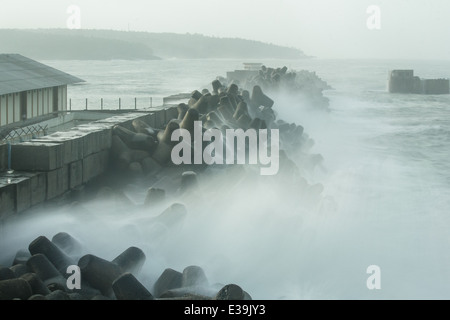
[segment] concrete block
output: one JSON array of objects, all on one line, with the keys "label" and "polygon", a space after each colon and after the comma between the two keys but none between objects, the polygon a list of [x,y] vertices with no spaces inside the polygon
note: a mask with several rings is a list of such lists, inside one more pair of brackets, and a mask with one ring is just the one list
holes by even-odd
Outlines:
[{"label": "concrete block", "polygon": [[138,119],[150,125],[151,125],[151,121],[153,113],[151,112],[145,112],[147,113],[142,113]]},{"label": "concrete block", "polygon": [[65,193],[69,188],[69,169],[68,165],[64,165],[64,166],[58,169],[51,171],[47,172],[47,195],[46,199],[49,200],[53,199]]},{"label": "concrete block", "polygon": [[104,151],[91,155],[83,159],[83,183],[86,183],[97,177],[102,174],[108,169],[109,163],[109,150],[104,150]]},{"label": "concrete block", "polygon": [[80,160],[69,164],[69,189],[72,189],[82,185],[83,181],[83,160]]},{"label": "concrete block", "polygon": [[14,179],[14,183],[16,186],[16,212],[20,213],[28,209],[32,206],[31,203],[31,178],[29,177],[23,176],[25,177]]},{"label": "concrete block", "polygon": [[63,148],[63,164],[68,164],[83,158],[83,140],[81,136],[75,134],[71,131],[66,131],[64,132],[57,132],[53,134],[35,139],[33,139],[34,142],[53,143],[57,143],[62,144]]},{"label": "concrete block", "polygon": [[0,172],[6,171],[8,168],[8,148],[7,144],[1,144],[0,142]]},{"label": "concrete block", "polygon": [[157,128],[156,123],[157,125],[157,123],[156,119],[157,120],[156,114],[157,113],[153,112],[149,114],[147,118],[149,120],[147,120],[148,122],[147,123],[153,128]]},{"label": "concrete block", "polygon": [[91,124],[84,125],[78,126],[72,130],[75,135],[81,135],[83,140],[83,158],[84,158],[90,155],[110,148],[112,144],[112,129],[101,125]]},{"label": "concrete block", "polygon": [[10,215],[14,214],[16,209],[15,205],[16,191],[16,186],[12,184],[8,183],[7,179],[2,177],[1,179],[0,177],[0,219],[6,218]]},{"label": "concrete block", "polygon": [[130,130],[133,130],[132,121],[143,116],[143,114],[141,113],[128,113],[126,114],[122,114],[111,117],[104,119],[99,120],[94,122],[96,124],[98,123],[105,124],[120,125]]},{"label": "concrete block", "polygon": [[14,195],[15,207],[14,211],[17,213],[20,213],[24,211],[41,202],[45,201],[46,187],[45,181],[41,178],[45,175],[41,173],[17,172],[12,173],[14,174],[6,175],[0,179],[4,182],[4,184],[11,186],[15,189]]},{"label": "concrete block", "polygon": [[47,186],[47,174],[45,173],[35,173],[31,178],[31,206],[34,206],[38,204],[42,203],[46,200]]},{"label": "concrete block", "polygon": [[166,125],[170,120],[174,119],[177,119],[178,117],[178,111],[177,107],[170,107],[166,109]]},{"label": "concrete block", "polygon": [[20,171],[51,171],[62,167],[63,165],[64,152],[63,145],[59,143],[46,143],[29,141],[31,142],[25,142],[12,145],[11,158],[11,166],[13,170]]},{"label": "concrete block", "polygon": [[155,111],[155,115],[156,119],[155,118],[156,123],[155,124],[155,128],[161,129],[164,128],[167,122],[166,117],[166,110],[157,110],[159,111]]}]

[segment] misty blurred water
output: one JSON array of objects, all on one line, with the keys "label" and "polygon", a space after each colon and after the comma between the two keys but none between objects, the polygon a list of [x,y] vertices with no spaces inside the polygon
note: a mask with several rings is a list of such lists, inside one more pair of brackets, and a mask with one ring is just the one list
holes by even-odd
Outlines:
[{"label": "misty blurred water", "polygon": [[[179,270],[191,264],[203,266],[208,276],[218,282],[239,284],[256,299],[450,299],[450,167],[448,159],[450,148],[450,95],[432,96],[388,94],[386,90],[388,69],[415,69],[415,74],[423,78],[448,78],[450,74],[450,61],[328,60],[313,59],[294,61],[266,60],[260,62],[270,67],[286,66],[290,69],[314,71],[334,88],[324,92],[330,100],[330,112],[304,108],[301,102],[283,96],[273,97],[279,118],[302,125],[315,144],[311,152],[323,154],[325,168],[308,173],[309,182],[323,184],[325,201],[322,207],[306,212],[283,202],[282,187],[274,185],[270,188],[265,184],[255,190],[232,194],[234,198],[207,202],[204,207],[207,212],[197,215],[190,212],[190,219],[182,230],[165,238],[151,239],[150,232],[138,224],[139,234],[120,231],[123,219],[104,219],[99,216],[82,222],[57,211],[58,217],[46,216],[13,225],[3,229],[1,264],[12,253],[42,233],[51,236],[63,228],[88,242],[92,250],[111,258],[117,255],[118,240],[143,247],[148,255],[144,276],[155,279],[167,266]],[[84,98],[97,102],[102,98],[114,101],[121,98],[133,105],[135,97],[143,101],[152,96],[154,106],[161,104],[163,96],[210,87],[211,81],[229,71],[242,68],[242,60],[166,60],[162,61],[44,61],[49,65],[84,79],[86,83],[69,87],[69,98],[79,102],[82,110]],[[369,276],[366,271],[371,264],[381,268],[381,290],[369,290],[365,284]]]}]

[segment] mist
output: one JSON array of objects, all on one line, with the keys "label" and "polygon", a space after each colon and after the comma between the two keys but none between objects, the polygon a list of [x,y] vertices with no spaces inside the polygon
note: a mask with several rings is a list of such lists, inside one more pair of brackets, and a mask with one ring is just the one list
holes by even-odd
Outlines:
[{"label": "mist", "polygon": [[[91,253],[110,261],[129,246],[137,246],[145,252],[147,258],[138,279],[149,289],[166,268],[182,271],[186,266],[195,265],[203,267],[211,285],[238,284],[255,299],[440,299],[448,297],[447,287],[449,256],[441,253],[448,252],[449,244],[446,228],[450,221],[445,212],[449,203],[440,196],[439,179],[424,166],[404,163],[400,156],[386,147],[382,137],[394,129],[362,115],[375,107],[352,97],[330,93],[331,113],[312,109],[298,98],[284,94],[274,97],[279,118],[304,125],[306,134],[315,142],[307,154],[321,154],[324,160],[318,166],[307,166],[298,150],[285,150],[299,170],[293,175],[303,179],[310,187],[306,188],[301,179],[293,179],[290,163],[280,162],[280,174],[273,176],[260,176],[258,169],[251,166],[206,167],[199,171],[193,166],[174,168],[164,178],[151,181],[139,179],[128,181],[114,194],[50,209],[28,211],[26,220],[19,219],[3,226],[2,252],[5,263],[40,234],[51,238],[56,232],[67,232],[84,244],[83,254]],[[368,290],[366,284],[368,277],[367,268],[373,265],[380,266],[382,273],[381,290]],[[149,187],[166,189],[166,200],[151,207],[142,206]],[[184,204],[188,213],[178,219],[160,219],[159,214],[175,203]],[[198,186],[182,192],[180,186],[182,172],[197,171]],[[411,198],[411,194],[417,194],[417,188],[428,188],[428,198]]]},{"label": "mist", "polygon": [[[337,86],[326,92],[330,108],[318,108],[308,96],[294,95],[288,90],[267,92],[275,102],[274,108],[277,118],[303,127],[306,144],[301,148],[282,141],[278,175],[262,176],[258,165],[201,166],[189,165],[166,168],[152,177],[128,177],[112,187],[106,186],[85,198],[46,204],[0,222],[0,265],[9,266],[20,249],[27,249],[30,242],[42,235],[50,239],[59,232],[67,232],[82,244],[82,251],[72,256],[76,261],[86,254],[93,254],[110,261],[132,245],[144,250],[146,260],[137,278],[149,290],[167,267],[179,271],[191,265],[202,267],[213,289],[232,283],[239,285],[254,299],[270,300],[348,299],[448,299],[450,278],[449,199],[448,137],[449,97],[388,95],[384,90],[386,71],[390,68],[412,68],[425,77],[449,77],[450,43],[443,38],[450,26],[448,1],[436,0],[431,3],[422,0],[402,1],[233,1],[94,1],[17,1],[4,0],[1,7],[3,15],[0,25],[4,48],[41,59],[58,59],[51,62],[67,71],[87,75],[89,85],[73,88],[74,100],[109,98],[113,101],[125,96],[131,101],[137,96],[143,99],[153,94],[159,99],[170,94],[193,90],[193,84],[210,83],[217,70],[239,68],[244,60],[290,59],[296,67],[311,66],[331,76]],[[381,290],[369,290],[367,283],[371,265],[381,269]],[[145,201],[148,188],[165,189],[165,200],[148,206]],[[182,174],[195,171],[198,184],[186,189],[182,188]],[[27,32],[37,43],[19,40],[7,32]],[[161,215],[174,204],[186,209]],[[70,5],[79,6],[79,17],[67,10]],[[380,15],[366,11],[371,6],[378,8]],[[362,59],[356,64],[348,63],[349,59]],[[66,36],[77,33],[78,41]],[[40,31],[53,36],[35,36]],[[235,56],[239,61],[225,61]]]}]

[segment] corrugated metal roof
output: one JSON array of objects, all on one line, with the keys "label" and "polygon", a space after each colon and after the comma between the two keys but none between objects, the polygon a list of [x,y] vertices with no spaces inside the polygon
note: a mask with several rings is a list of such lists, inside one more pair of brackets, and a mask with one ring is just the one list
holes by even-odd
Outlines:
[{"label": "corrugated metal roof", "polygon": [[86,81],[61,71],[18,54],[0,54],[0,95],[44,88],[77,83]]}]

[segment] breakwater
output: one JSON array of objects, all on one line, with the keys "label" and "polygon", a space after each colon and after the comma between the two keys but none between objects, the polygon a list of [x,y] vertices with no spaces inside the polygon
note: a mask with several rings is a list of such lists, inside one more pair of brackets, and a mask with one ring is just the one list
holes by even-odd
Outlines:
[{"label": "breakwater", "polygon": [[[300,211],[314,207],[320,199],[323,185],[310,183],[304,174],[322,163],[323,157],[309,152],[314,143],[302,126],[276,117],[276,102],[256,84],[250,92],[233,83],[226,84],[214,79],[211,89],[195,90],[187,101],[156,112],[129,113],[95,121],[68,130],[14,145],[12,149],[12,164],[31,174],[43,174],[45,183],[37,194],[42,202],[51,201],[94,181],[102,175],[122,177],[118,180],[122,186],[138,181],[134,195],[143,196],[137,201],[128,197],[123,192],[105,185],[96,189],[97,210],[87,201],[74,202],[63,208],[64,214],[72,215],[88,229],[92,222],[95,226],[95,237],[100,238],[101,221],[113,221],[134,235],[147,239],[154,245],[167,236],[176,238],[184,223],[192,219],[200,219],[206,226],[218,205],[224,209],[224,203],[244,206],[255,205],[249,198],[258,197],[258,189],[270,186],[274,197],[256,199],[266,207],[263,211],[248,209],[248,216],[271,211],[294,227],[298,222],[297,212],[291,217],[284,216],[277,203],[278,199],[285,206]],[[138,277],[146,258],[144,251],[137,247],[116,251],[116,258],[109,259],[90,251],[89,244],[81,250],[70,251],[80,246],[75,243],[61,244],[58,240],[62,233],[67,238],[73,238],[55,225],[52,238],[41,235],[29,241],[28,248],[17,248],[17,253],[11,257],[12,264],[4,266],[5,279],[0,281],[4,294],[3,299],[41,299],[46,300],[107,299],[130,300],[179,299],[211,300],[216,299],[249,300],[252,294],[236,284],[209,282],[202,267],[192,264],[180,269],[167,267],[160,276],[151,278]],[[200,121],[202,133],[232,130],[276,130],[279,134],[279,172],[265,180],[259,173],[259,166],[245,164],[220,166],[198,165],[175,166],[171,160],[172,152],[177,143],[171,139],[173,133],[180,128],[192,133]],[[79,270],[84,281],[79,289],[72,289],[67,285],[68,269]],[[17,209],[18,193],[18,184],[9,179],[8,185],[15,185],[15,191],[10,194],[15,197],[5,218],[20,214]],[[33,187],[27,189],[31,198],[29,208],[33,208]],[[186,142],[186,151],[195,146],[195,141]],[[34,279],[42,290],[33,289]],[[231,231],[226,241],[234,241]],[[120,238],[120,246],[128,244]],[[117,238],[114,231],[109,237]],[[206,149],[210,144],[200,147]]]}]

